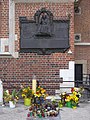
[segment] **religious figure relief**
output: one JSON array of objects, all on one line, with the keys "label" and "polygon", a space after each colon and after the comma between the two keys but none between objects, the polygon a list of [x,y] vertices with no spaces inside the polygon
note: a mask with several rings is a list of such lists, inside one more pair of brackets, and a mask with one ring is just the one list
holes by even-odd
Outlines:
[{"label": "religious figure relief", "polygon": [[52,20],[52,16],[53,16],[51,12],[50,11],[46,11],[46,9],[41,9],[41,11],[37,12],[38,14],[37,13],[35,17],[37,28],[37,29],[36,33],[37,31],[36,36],[49,36],[49,38],[52,34],[52,22],[53,24]]},{"label": "religious figure relief", "polygon": [[38,33],[39,34],[46,35],[50,35],[50,23],[49,18],[47,14],[48,13],[43,12],[45,13],[41,13],[39,20]]}]

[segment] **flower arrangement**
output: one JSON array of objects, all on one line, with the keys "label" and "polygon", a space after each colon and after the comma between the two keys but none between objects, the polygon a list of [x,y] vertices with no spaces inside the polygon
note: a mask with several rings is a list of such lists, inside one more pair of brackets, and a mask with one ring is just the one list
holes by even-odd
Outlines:
[{"label": "flower arrangement", "polygon": [[33,95],[36,97],[43,97],[45,98],[49,95],[47,93],[46,95],[46,90],[43,88],[39,86],[36,90],[36,94]]},{"label": "flower arrangement", "polygon": [[18,101],[19,97],[17,96],[19,96],[19,92],[17,92],[14,88],[13,91],[10,92],[9,90],[5,90],[4,93],[4,101],[6,102],[13,101],[11,102],[16,103]]},{"label": "flower arrangement", "polygon": [[26,106],[30,106],[31,104],[31,102],[33,98],[34,93],[30,87],[30,86],[25,87],[21,86],[21,95],[24,100],[24,105]]},{"label": "flower arrangement", "polygon": [[[36,89],[36,93],[34,93],[34,91],[29,86],[28,87],[24,87],[22,86],[22,89],[21,89],[21,95],[24,98],[24,102],[26,106],[25,100],[26,101],[26,98],[27,100],[29,99],[29,101],[32,101],[30,102],[30,105],[31,103],[34,103],[34,104],[40,104],[40,103],[43,103],[44,99],[46,98],[47,94],[46,94],[46,90],[45,89],[39,86],[38,88]],[[28,99],[27,99],[28,98]]]},{"label": "flower arrangement", "polygon": [[68,94],[65,92],[61,94],[60,93],[61,100],[59,102],[59,107],[60,107],[66,106],[72,108],[76,108],[79,103],[80,98],[82,95],[83,88],[82,87],[80,88],[71,88],[71,94]]},{"label": "flower arrangement", "polygon": [[33,95],[34,94],[31,88],[29,86],[27,87],[22,87],[21,92],[21,96],[24,98],[31,98]]},{"label": "flower arrangement", "polygon": [[58,104],[60,106],[58,107],[62,107],[65,106],[66,102],[65,100],[66,98],[69,94],[68,94],[65,92],[60,94],[61,99]]},{"label": "flower arrangement", "polygon": [[35,104],[40,104],[44,103],[44,101],[48,95],[49,94],[47,94],[45,89],[39,86],[38,87],[36,90],[36,92],[33,96],[32,103]]},{"label": "flower arrangement", "polygon": [[72,93],[66,97],[65,102],[66,100],[66,103],[70,102],[71,103],[71,107],[74,108],[76,108],[79,103],[80,98],[82,94],[83,88],[82,87],[80,88],[71,88],[71,91]]}]

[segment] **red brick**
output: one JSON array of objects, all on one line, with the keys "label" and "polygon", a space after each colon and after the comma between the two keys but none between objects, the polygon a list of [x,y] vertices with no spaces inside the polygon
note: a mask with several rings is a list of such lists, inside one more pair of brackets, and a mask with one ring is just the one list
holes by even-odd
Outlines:
[{"label": "red brick", "polygon": [[[17,86],[19,89],[20,85],[21,84],[30,85],[31,87],[31,83],[33,74],[37,75],[36,76],[36,79],[40,81],[41,82],[40,84],[46,88],[49,94],[53,94],[55,93],[55,89],[59,89],[59,85],[60,81],[57,80],[59,80],[59,70],[62,69],[68,69],[68,65],[69,61],[74,61],[74,11],[74,7],[72,3],[42,3],[44,4],[40,3],[16,3],[15,8],[16,8],[15,11],[15,34],[17,34],[18,41],[15,41],[15,50],[17,53],[20,49],[19,46],[20,35],[19,20],[19,16],[25,16],[29,19],[33,19],[33,17],[36,11],[42,7],[42,6],[45,7],[53,13],[54,17],[54,19],[67,19],[66,12],[70,12],[72,17],[70,19],[70,35],[69,33],[70,39],[70,48],[72,51],[72,55],[70,55],[66,52],[67,53],[53,53],[50,55],[39,55],[36,53],[19,53],[19,58],[4,58],[0,59],[0,64],[2,64],[1,70],[0,72],[1,77],[0,77],[4,82],[4,88],[8,87],[9,88],[9,84],[6,86],[6,82],[3,80],[5,80],[8,82],[12,81],[11,82],[13,86]],[[3,28],[0,33],[1,36],[0,37],[8,37],[8,24],[9,20],[8,19],[9,17],[8,0],[4,0],[4,1],[2,4],[2,8],[0,8],[1,14],[1,20],[2,24],[1,25],[1,29],[3,26]],[[10,89],[12,89],[12,86],[10,86],[11,87]],[[57,83],[56,81],[59,81]]]}]

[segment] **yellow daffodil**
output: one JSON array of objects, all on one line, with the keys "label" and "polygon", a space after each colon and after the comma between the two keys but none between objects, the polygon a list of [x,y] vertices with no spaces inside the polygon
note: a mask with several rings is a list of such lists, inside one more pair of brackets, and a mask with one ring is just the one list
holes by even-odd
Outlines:
[{"label": "yellow daffodil", "polygon": [[34,91],[32,89],[32,93],[34,96]]},{"label": "yellow daffodil", "polygon": [[23,94],[22,93],[22,97],[25,97],[27,95]]},{"label": "yellow daffodil", "polygon": [[71,108],[75,109],[78,107],[74,106]]}]

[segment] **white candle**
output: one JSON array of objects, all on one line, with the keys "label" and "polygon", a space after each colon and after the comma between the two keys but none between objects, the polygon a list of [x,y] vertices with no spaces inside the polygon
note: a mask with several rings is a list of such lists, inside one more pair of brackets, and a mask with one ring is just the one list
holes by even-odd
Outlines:
[{"label": "white candle", "polygon": [[32,82],[32,89],[34,92],[35,94],[36,92],[36,79],[33,79]]}]

